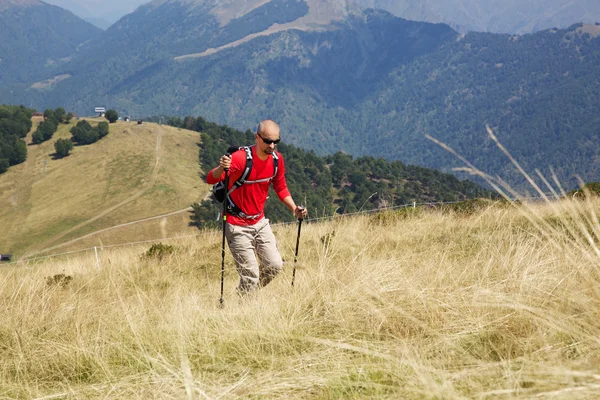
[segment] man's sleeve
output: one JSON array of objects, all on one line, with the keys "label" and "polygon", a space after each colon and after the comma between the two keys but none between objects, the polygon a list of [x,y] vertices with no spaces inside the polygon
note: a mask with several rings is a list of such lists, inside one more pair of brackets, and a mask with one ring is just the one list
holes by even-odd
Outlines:
[{"label": "man's sleeve", "polygon": [[213,170],[217,169],[219,167],[214,167],[216,168],[211,169],[207,175],[206,180],[207,183],[210,184],[214,184],[218,182],[223,180],[225,177],[225,172],[223,172],[219,178],[214,178],[213,173],[212,175]]},{"label": "man's sleeve", "polygon": [[277,153],[279,157],[278,162],[278,171],[276,175],[273,180],[273,187],[279,199],[282,201],[287,197],[291,195],[287,187],[285,176],[285,165],[283,157],[280,153]]},{"label": "man's sleeve", "polygon": [[[241,172],[245,165],[246,160],[244,151],[238,151],[232,154],[232,160],[231,165],[229,171],[230,180],[230,184],[236,180],[241,176]],[[214,167],[216,168],[211,169],[207,175],[206,180],[208,184],[214,184],[225,179],[225,173],[224,171],[218,179],[213,177],[212,172],[213,170],[219,167]]]}]

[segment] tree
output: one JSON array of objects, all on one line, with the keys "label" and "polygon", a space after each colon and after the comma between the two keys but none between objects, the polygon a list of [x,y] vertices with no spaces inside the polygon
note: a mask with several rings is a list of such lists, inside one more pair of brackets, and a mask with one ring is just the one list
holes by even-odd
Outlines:
[{"label": "tree", "polygon": [[69,139],[58,139],[55,143],[54,145],[57,155],[61,158],[68,156],[70,151],[73,149],[73,142]]},{"label": "tree", "polygon": [[65,122],[66,114],[65,108],[59,107],[54,111],[54,118],[57,122],[58,123]]},{"label": "tree", "polygon": [[43,142],[44,140],[44,136],[42,132],[39,129],[35,131],[32,136],[32,143],[35,144],[39,144]]},{"label": "tree", "polygon": [[99,140],[100,136],[97,128],[92,128],[90,124],[85,120],[83,120],[78,122],[76,126],[72,127],[70,131],[72,135],[72,140],[80,145],[84,145],[93,143]]},{"label": "tree", "polygon": [[55,111],[51,109],[46,109],[44,112],[44,118],[45,120],[52,119],[56,119],[55,115]]},{"label": "tree", "polygon": [[25,142],[21,139],[16,138],[15,140],[15,144],[13,153],[11,156],[10,160],[10,164],[13,165],[19,164],[23,162],[27,159],[27,146]]},{"label": "tree", "polygon": [[109,127],[108,123],[103,121],[103,122],[98,123],[96,130],[100,139],[105,136],[109,133]]},{"label": "tree", "polygon": [[2,158],[4,159],[0,159],[0,174],[1,174],[7,171],[10,165],[9,161],[10,160]]},{"label": "tree", "polygon": [[50,139],[57,130],[57,124],[55,120],[50,118],[40,123],[38,127],[34,133],[32,137],[32,141],[34,144],[38,144],[42,142]]},{"label": "tree", "polygon": [[118,113],[113,109],[108,109],[110,110],[106,111],[105,118],[111,123],[113,123],[117,121],[118,119]]},{"label": "tree", "polygon": [[220,205],[211,199],[209,200],[204,200],[200,203],[196,203],[192,204],[193,212],[191,216],[191,225],[195,226],[199,228],[213,229],[219,226],[219,221],[218,216],[220,212]]},{"label": "tree", "polygon": [[5,171],[9,167],[21,163],[27,159],[27,147],[25,143],[21,138],[25,137],[32,126],[31,117],[33,111],[22,106],[0,105],[0,161],[0,172]]}]

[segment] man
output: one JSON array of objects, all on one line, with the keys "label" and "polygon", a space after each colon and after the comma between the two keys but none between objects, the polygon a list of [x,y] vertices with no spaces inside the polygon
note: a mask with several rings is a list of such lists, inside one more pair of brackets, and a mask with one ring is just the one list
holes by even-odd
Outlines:
[{"label": "man", "polygon": [[[285,176],[284,158],[275,149],[280,140],[280,128],[273,120],[264,120],[259,125],[255,136],[256,144],[250,147],[252,158],[252,169],[244,184],[232,191],[229,198],[225,202],[233,203],[235,207],[229,207],[226,215],[225,234],[240,277],[238,291],[242,294],[248,293],[268,284],[282,270],[283,262],[276,245],[276,241],[268,220],[264,215],[264,208],[271,182],[278,197],[297,218],[305,219],[308,210],[296,205],[287,187]],[[246,151],[238,151],[229,156],[225,155],[220,158],[219,166],[211,170],[207,176],[207,183],[214,184],[225,179],[225,169],[229,172],[228,191],[246,170]],[[277,173],[275,174],[275,158],[277,158]]]}]

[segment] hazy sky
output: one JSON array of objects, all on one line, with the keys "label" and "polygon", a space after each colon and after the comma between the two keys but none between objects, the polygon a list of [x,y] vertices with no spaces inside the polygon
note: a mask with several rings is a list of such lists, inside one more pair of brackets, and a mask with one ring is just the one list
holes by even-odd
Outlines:
[{"label": "hazy sky", "polygon": [[150,2],[152,0],[41,0],[47,3],[55,5],[68,10],[85,19],[94,18],[98,18],[106,20],[109,22],[114,23],[123,16],[132,12],[140,5]]}]

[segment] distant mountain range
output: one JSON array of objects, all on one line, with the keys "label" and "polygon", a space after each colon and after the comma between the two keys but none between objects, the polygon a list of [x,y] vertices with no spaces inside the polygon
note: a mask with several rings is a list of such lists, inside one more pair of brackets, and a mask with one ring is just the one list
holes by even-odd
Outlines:
[{"label": "distant mountain range", "polygon": [[132,12],[140,5],[148,2],[148,0],[104,0],[100,1],[94,0],[45,0],[46,3],[58,6],[72,12],[81,18],[104,30],[124,16]]},{"label": "distant mountain range", "polygon": [[[47,73],[20,71],[21,79],[7,78],[0,87],[0,100],[39,108],[63,106],[82,115],[91,114],[95,106],[105,106],[135,117],[150,115],[200,115],[218,123],[246,129],[268,116],[281,122],[285,141],[323,154],[342,150],[355,155],[373,155],[446,170],[456,165],[452,157],[423,138],[426,132],[443,140],[482,167],[501,174],[513,173],[505,157],[493,149],[484,133],[487,122],[527,167],[544,168],[552,164],[564,178],[578,172],[586,180],[600,179],[597,105],[600,101],[600,26],[578,24],[563,30],[554,29],[523,36],[482,33],[459,34],[447,25],[407,21],[380,10],[361,11],[355,4],[342,0],[194,0],[156,0],[130,13],[98,36],[79,34],[79,46],[67,60],[43,67]],[[21,26],[35,30],[33,25],[22,19]]]},{"label": "distant mountain range", "polygon": [[600,21],[600,2],[596,0],[417,0],[357,0],[362,6],[386,10],[397,16],[412,20],[431,22],[436,23],[443,22],[462,32],[469,31],[503,33],[530,33],[551,28],[565,28],[577,22],[594,23]]},{"label": "distant mountain range", "polygon": [[[594,23],[600,20],[600,2],[595,0],[431,0],[354,0],[364,8],[382,9],[402,18],[411,20],[437,23],[442,22],[463,33],[469,31],[504,33],[529,33],[554,27],[565,28],[577,22]],[[106,0],[99,2],[92,0],[47,0],[46,2],[66,9],[101,28],[105,29],[123,16],[132,12],[138,7],[149,2],[148,0]]]}]

